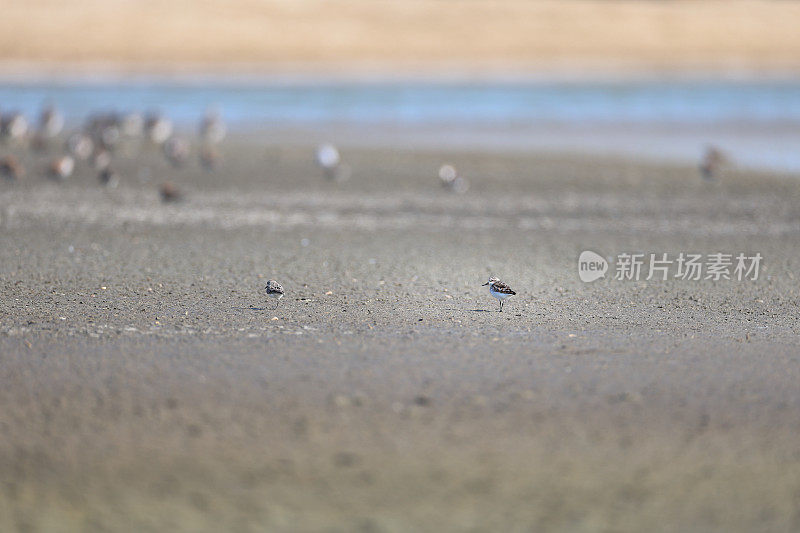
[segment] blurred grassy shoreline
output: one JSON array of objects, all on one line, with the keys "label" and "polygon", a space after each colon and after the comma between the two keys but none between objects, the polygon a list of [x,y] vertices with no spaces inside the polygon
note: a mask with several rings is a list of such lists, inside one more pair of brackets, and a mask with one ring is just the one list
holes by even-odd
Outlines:
[{"label": "blurred grassy shoreline", "polygon": [[465,3],[450,1],[371,2],[366,0],[306,1],[301,2],[237,0],[223,4],[209,1],[119,1],[86,0],[75,4],[51,0],[5,1],[0,22],[0,74],[158,74],[249,73],[265,75],[415,77],[588,76],[645,74],[755,76],[766,74],[783,76],[800,74],[800,3],[755,0],[724,2],[704,0],[665,2],[612,2],[599,0],[507,2],[476,0]]}]

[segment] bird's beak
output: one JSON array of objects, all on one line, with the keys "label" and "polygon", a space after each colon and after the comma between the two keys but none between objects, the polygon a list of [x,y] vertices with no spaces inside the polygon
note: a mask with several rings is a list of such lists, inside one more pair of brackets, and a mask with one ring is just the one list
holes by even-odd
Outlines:
[{"label": "bird's beak", "polygon": [[482,285],[483,286],[485,286],[489,284],[489,282],[487,282]]}]

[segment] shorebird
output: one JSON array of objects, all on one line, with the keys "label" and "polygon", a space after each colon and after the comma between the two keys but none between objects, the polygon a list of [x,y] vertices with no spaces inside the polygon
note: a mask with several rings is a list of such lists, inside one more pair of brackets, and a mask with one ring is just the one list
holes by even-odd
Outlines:
[{"label": "shorebird", "polygon": [[14,155],[7,155],[7,156],[0,158],[0,174],[11,180],[16,180],[21,178],[25,173],[24,167]]},{"label": "shorebird", "polygon": [[0,134],[4,137],[14,140],[20,140],[24,138],[28,131],[28,123],[26,118],[20,112],[11,112],[0,117]]},{"label": "shorebird", "polygon": [[171,137],[173,130],[172,122],[164,117],[156,113],[152,113],[145,119],[145,130],[148,138],[155,144],[161,144]]},{"label": "shorebird", "polygon": [[96,145],[98,145],[109,150],[113,150],[120,140],[121,134],[119,126],[121,120],[120,115],[114,112],[107,113],[97,113],[90,115],[87,119],[84,127],[84,131],[91,136]]},{"label": "shorebird", "polygon": [[190,150],[190,145],[185,139],[178,137],[172,137],[164,143],[163,148],[164,154],[173,167],[178,168],[184,165],[189,156]]},{"label": "shorebird", "polygon": [[484,284],[482,286],[488,285],[490,294],[494,297],[497,298],[500,304],[500,312],[502,312],[504,300],[516,294],[508,285],[502,282],[497,277],[490,277],[490,279]]},{"label": "shorebird", "polygon": [[454,166],[449,164],[445,164],[440,167],[438,175],[441,183],[443,187],[452,192],[463,193],[467,191],[469,187],[469,183],[463,178],[459,176]]},{"label": "shorebird", "polygon": [[119,175],[109,166],[104,167],[106,168],[102,168],[98,174],[98,179],[102,185],[111,188],[116,188],[119,183]]},{"label": "shorebird", "polygon": [[159,191],[163,203],[173,203],[181,201],[183,198],[183,196],[179,189],[173,184],[170,182],[165,182],[160,186]]},{"label": "shorebird", "polygon": [[729,164],[729,158],[722,150],[715,146],[709,144],[706,148],[703,156],[699,165],[699,168],[702,178],[708,181],[714,181],[719,173]]},{"label": "shorebird", "polygon": [[208,144],[216,144],[222,141],[226,135],[227,129],[218,111],[214,109],[208,109],[201,121],[199,131],[201,142]]},{"label": "shorebird", "polygon": [[350,177],[350,167],[342,164],[340,153],[336,147],[329,143],[324,143],[317,148],[316,157],[317,164],[321,167],[326,178],[333,180],[343,181]]},{"label": "shorebird", "polygon": [[276,304],[275,309],[278,309],[279,300],[284,296],[285,292],[282,286],[276,281],[271,279],[272,280],[268,280],[265,290],[267,296],[276,299]]},{"label": "shorebird", "polygon": [[64,126],[64,117],[53,105],[49,104],[42,108],[39,118],[39,134],[45,139],[53,138],[61,132]]},{"label": "shorebird", "polygon": [[48,174],[53,178],[60,181],[65,179],[71,176],[75,167],[75,159],[68,155],[63,155],[65,156],[58,157],[50,162],[48,169]]},{"label": "shorebird", "polygon": [[68,151],[78,160],[84,161],[90,157],[94,150],[95,145],[90,136],[83,133],[73,133],[67,140],[66,146]]}]

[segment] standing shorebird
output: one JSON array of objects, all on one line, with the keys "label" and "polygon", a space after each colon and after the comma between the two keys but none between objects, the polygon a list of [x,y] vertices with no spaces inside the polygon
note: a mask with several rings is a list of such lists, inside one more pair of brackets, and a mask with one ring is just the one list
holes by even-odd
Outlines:
[{"label": "standing shorebird", "polygon": [[34,148],[46,148],[47,142],[60,134],[64,126],[64,117],[53,105],[47,104],[42,110],[39,117],[39,127],[33,139]]},{"label": "standing shorebird", "polygon": [[160,186],[159,191],[160,196],[163,203],[175,203],[179,202],[183,200],[183,195],[180,190],[177,186],[170,182],[165,182]]},{"label": "standing shorebird", "polygon": [[345,181],[350,178],[351,169],[347,164],[343,163],[338,149],[332,144],[328,143],[324,143],[318,147],[316,154],[316,160],[318,165],[323,171],[324,176],[328,179],[334,181]]},{"label": "standing shorebird", "polygon": [[726,153],[716,146],[710,145],[706,148],[699,165],[700,174],[703,179],[707,181],[715,181],[718,176],[729,164],[729,158]]},{"label": "standing shorebird", "polygon": [[106,186],[110,188],[115,188],[118,186],[120,179],[118,174],[109,166],[101,169],[98,175],[98,179],[102,185]]},{"label": "standing shorebird", "polygon": [[26,118],[20,112],[11,112],[0,116],[0,136],[13,140],[22,140],[28,132],[28,123]]},{"label": "standing shorebird", "polygon": [[284,296],[285,292],[283,288],[277,281],[273,280],[268,280],[265,290],[267,296],[276,299],[276,305],[275,309],[278,309],[279,300]]},{"label": "standing shorebird", "polygon": [[7,155],[7,156],[0,158],[0,174],[10,180],[14,180],[15,181],[21,178],[25,173],[24,167],[14,155]]},{"label": "standing shorebird", "polygon": [[153,144],[160,145],[167,141],[172,136],[173,130],[173,125],[171,121],[157,113],[151,113],[146,117],[144,124],[145,134]]},{"label": "standing shorebird", "polygon": [[57,136],[62,130],[64,126],[64,116],[51,104],[47,104],[41,111],[39,118],[39,130],[48,138]]},{"label": "standing shorebird", "polygon": [[322,169],[325,175],[329,179],[335,179],[338,167],[341,161],[341,158],[338,149],[333,145],[329,143],[324,143],[318,147],[316,154],[317,163]]},{"label": "standing shorebird", "polygon": [[163,143],[163,147],[164,155],[174,168],[178,168],[184,165],[188,158],[191,150],[190,145],[188,141],[180,137],[173,136],[171,137]]},{"label": "standing shorebird", "polygon": [[48,173],[50,177],[58,181],[62,181],[71,176],[75,167],[75,162],[74,158],[68,155],[58,157],[51,161],[48,167]]},{"label": "standing shorebird", "polygon": [[210,145],[216,144],[220,142],[225,138],[227,131],[225,124],[218,110],[212,108],[207,110],[200,123],[199,131],[200,141],[205,144]]},{"label": "standing shorebird", "polygon": [[440,182],[444,188],[452,192],[459,193],[465,193],[469,188],[469,184],[463,177],[459,176],[454,166],[449,164],[445,164],[440,167],[438,174]]},{"label": "standing shorebird", "polygon": [[486,282],[482,286],[488,285],[490,294],[499,300],[500,306],[500,312],[502,312],[504,300],[516,294],[508,285],[502,282],[497,277],[492,277]]},{"label": "standing shorebird", "polygon": [[68,137],[66,144],[66,148],[73,157],[78,160],[83,161],[87,160],[92,154],[95,148],[95,144],[91,137],[84,133],[74,133]]}]

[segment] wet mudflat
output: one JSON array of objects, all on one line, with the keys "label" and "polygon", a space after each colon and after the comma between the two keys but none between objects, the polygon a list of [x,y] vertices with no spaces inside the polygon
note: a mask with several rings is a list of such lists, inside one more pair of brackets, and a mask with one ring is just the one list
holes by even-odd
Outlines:
[{"label": "wet mudflat", "polygon": [[[0,523],[3,530],[66,531],[230,530],[235,531],[643,531],[790,531],[800,527],[800,357],[796,278],[800,262],[800,182],[791,177],[731,172],[714,184],[701,182],[695,169],[559,156],[342,149],[353,175],[347,183],[326,182],[313,162],[313,147],[283,147],[238,139],[224,145],[224,161],[214,174],[193,165],[174,170],[153,151],[121,159],[119,187],[103,188],[86,168],[61,185],[39,176],[32,155],[25,180],[0,183],[0,282]],[[598,281],[586,285],[577,278],[577,256],[586,248],[601,253],[760,252],[765,258],[757,281]],[[464,195],[452,194],[441,188],[435,173],[442,162],[452,162],[472,185]],[[481,283],[496,274],[518,291],[501,312]],[[268,278],[277,278],[288,292],[277,309],[261,292]],[[185,202],[163,204],[157,186],[168,179],[185,192]]]}]

